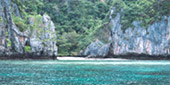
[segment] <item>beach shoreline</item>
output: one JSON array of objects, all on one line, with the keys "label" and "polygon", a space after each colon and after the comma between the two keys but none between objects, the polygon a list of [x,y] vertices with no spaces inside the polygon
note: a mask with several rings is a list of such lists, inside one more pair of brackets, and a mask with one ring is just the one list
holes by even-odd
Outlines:
[{"label": "beach shoreline", "polygon": [[94,58],[80,57],[57,57],[57,60],[127,60],[129,59],[116,58]]},{"label": "beach shoreline", "polygon": [[170,57],[168,56],[160,56],[162,55],[158,56],[159,55],[155,56],[144,55],[130,54],[122,55],[114,56],[116,55],[105,57],[93,57],[77,56],[37,56],[33,55],[29,54],[31,55],[24,54],[26,55],[22,55],[18,54],[19,55],[13,55],[9,56],[5,55],[4,56],[0,56],[0,60],[170,60]]}]

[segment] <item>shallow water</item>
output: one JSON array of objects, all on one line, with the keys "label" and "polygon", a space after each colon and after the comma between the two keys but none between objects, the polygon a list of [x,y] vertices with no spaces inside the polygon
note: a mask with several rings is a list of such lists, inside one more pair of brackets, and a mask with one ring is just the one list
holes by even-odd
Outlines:
[{"label": "shallow water", "polygon": [[72,60],[66,61],[68,60],[58,61],[47,60],[41,61],[32,61],[24,60],[20,61],[16,60],[8,60],[6,61],[0,61],[0,85],[59,85],[81,85],[88,84],[93,85],[97,84],[114,85],[128,85],[126,84],[133,85],[170,85],[170,61],[151,61],[119,60],[76,60]]}]

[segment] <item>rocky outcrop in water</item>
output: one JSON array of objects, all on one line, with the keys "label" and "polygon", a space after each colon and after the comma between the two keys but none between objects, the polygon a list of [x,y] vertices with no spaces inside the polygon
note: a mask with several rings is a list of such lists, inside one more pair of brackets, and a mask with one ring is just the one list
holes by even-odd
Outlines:
[{"label": "rocky outcrop in water", "polygon": [[[147,29],[143,29],[145,28],[141,26],[141,22],[133,21],[134,28],[127,28],[123,33],[122,27],[121,23],[120,25],[121,19],[120,15],[121,14],[117,13],[117,16],[113,18],[110,16],[110,24],[109,22],[110,28],[108,28],[111,32],[110,36],[107,38],[111,38],[109,42],[111,43],[107,43],[105,44],[110,44],[110,48],[107,48],[108,54],[112,55],[112,56],[116,55],[121,55],[136,54],[140,55],[142,54],[154,56],[163,55],[161,56],[166,56],[170,55],[170,16],[164,16],[161,20],[150,25],[149,26]],[[98,44],[94,43],[91,43],[86,49],[84,53],[87,56],[93,56],[93,57],[100,56],[100,53],[107,51],[100,48],[96,49],[98,52],[94,54],[92,50],[96,48],[94,46]],[[111,15],[115,12],[114,11],[114,10],[111,11]],[[88,52],[89,54],[85,53]],[[90,45],[93,44],[93,46]]]},{"label": "rocky outcrop in water", "polygon": [[[20,17],[20,14],[18,6],[10,0],[0,0],[0,54],[1,56],[6,55],[4,56],[19,55],[24,55],[29,52],[26,52],[25,47],[30,47],[31,51],[30,50],[29,54],[37,56],[57,56],[56,37],[55,28],[54,24],[51,20],[49,16],[45,14],[42,16],[37,14],[38,18],[34,17],[30,17],[29,20],[31,27],[32,28],[28,28],[25,32],[20,32],[15,24],[13,20],[12,14],[14,14],[16,16]],[[11,2],[13,5],[13,7],[11,7]]]}]

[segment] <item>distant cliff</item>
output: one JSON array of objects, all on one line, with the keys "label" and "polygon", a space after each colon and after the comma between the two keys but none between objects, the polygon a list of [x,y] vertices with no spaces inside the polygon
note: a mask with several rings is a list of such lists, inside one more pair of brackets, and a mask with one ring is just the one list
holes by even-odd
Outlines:
[{"label": "distant cliff", "polygon": [[[57,39],[55,29],[54,23],[52,22],[50,17],[46,14],[45,14],[42,16],[37,14],[37,15],[28,16],[27,20],[24,20],[27,21],[26,22],[21,21],[22,22],[17,22],[20,20],[15,20],[15,19],[19,19],[22,20],[22,17],[20,13],[19,7],[16,3],[11,1],[12,0],[0,0],[0,56],[6,56],[19,55],[23,55],[30,54],[36,56],[57,56],[57,52],[56,39]],[[22,31],[18,29],[24,27],[25,30],[21,32]],[[24,25],[27,22],[27,26]],[[21,26],[23,27],[18,27]],[[23,24],[24,26],[22,26]],[[16,21],[16,24],[15,22]]]},{"label": "distant cliff", "polygon": [[[122,29],[120,12],[119,14],[118,12],[114,18],[111,14],[115,13],[115,9],[114,7],[111,11],[110,16],[110,21],[105,27],[101,29],[102,31],[103,32],[97,31],[99,32],[95,34],[101,34],[98,36],[96,36],[96,41],[92,42],[85,50],[82,54],[82,55],[90,57],[100,57],[115,56],[133,54],[142,55],[142,54],[150,56],[169,56],[170,54],[170,16],[163,16],[163,17],[160,21],[156,21],[152,24],[151,24],[145,29],[141,24],[142,21],[133,21],[133,27],[131,27],[127,28],[124,32]],[[107,42],[102,42],[102,37],[104,37]]]}]

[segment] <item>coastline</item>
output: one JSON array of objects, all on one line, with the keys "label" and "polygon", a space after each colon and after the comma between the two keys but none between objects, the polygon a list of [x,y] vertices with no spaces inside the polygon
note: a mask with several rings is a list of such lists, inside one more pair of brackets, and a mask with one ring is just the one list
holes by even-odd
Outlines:
[{"label": "coastline", "polygon": [[31,54],[21,54],[9,55],[11,56],[7,55],[2,55],[0,56],[0,60],[170,60],[170,56],[166,55],[150,55],[140,54],[130,53],[132,54],[116,55],[112,55],[104,57],[99,57],[101,56],[96,57],[92,57],[80,56],[51,56],[39,55],[39,56]]},{"label": "coastline", "polygon": [[94,58],[80,57],[57,57],[57,60],[127,60],[129,59],[116,58]]},{"label": "coastline", "polygon": [[70,56],[56,57],[57,58],[49,57],[41,57],[43,56],[39,57],[41,56],[27,57],[29,56],[25,57],[21,57],[17,56],[19,57],[9,56],[2,56],[4,57],[0,57],[0,60],[128,60],[130,59],[116,58],[92,58],[84,57]]}]

